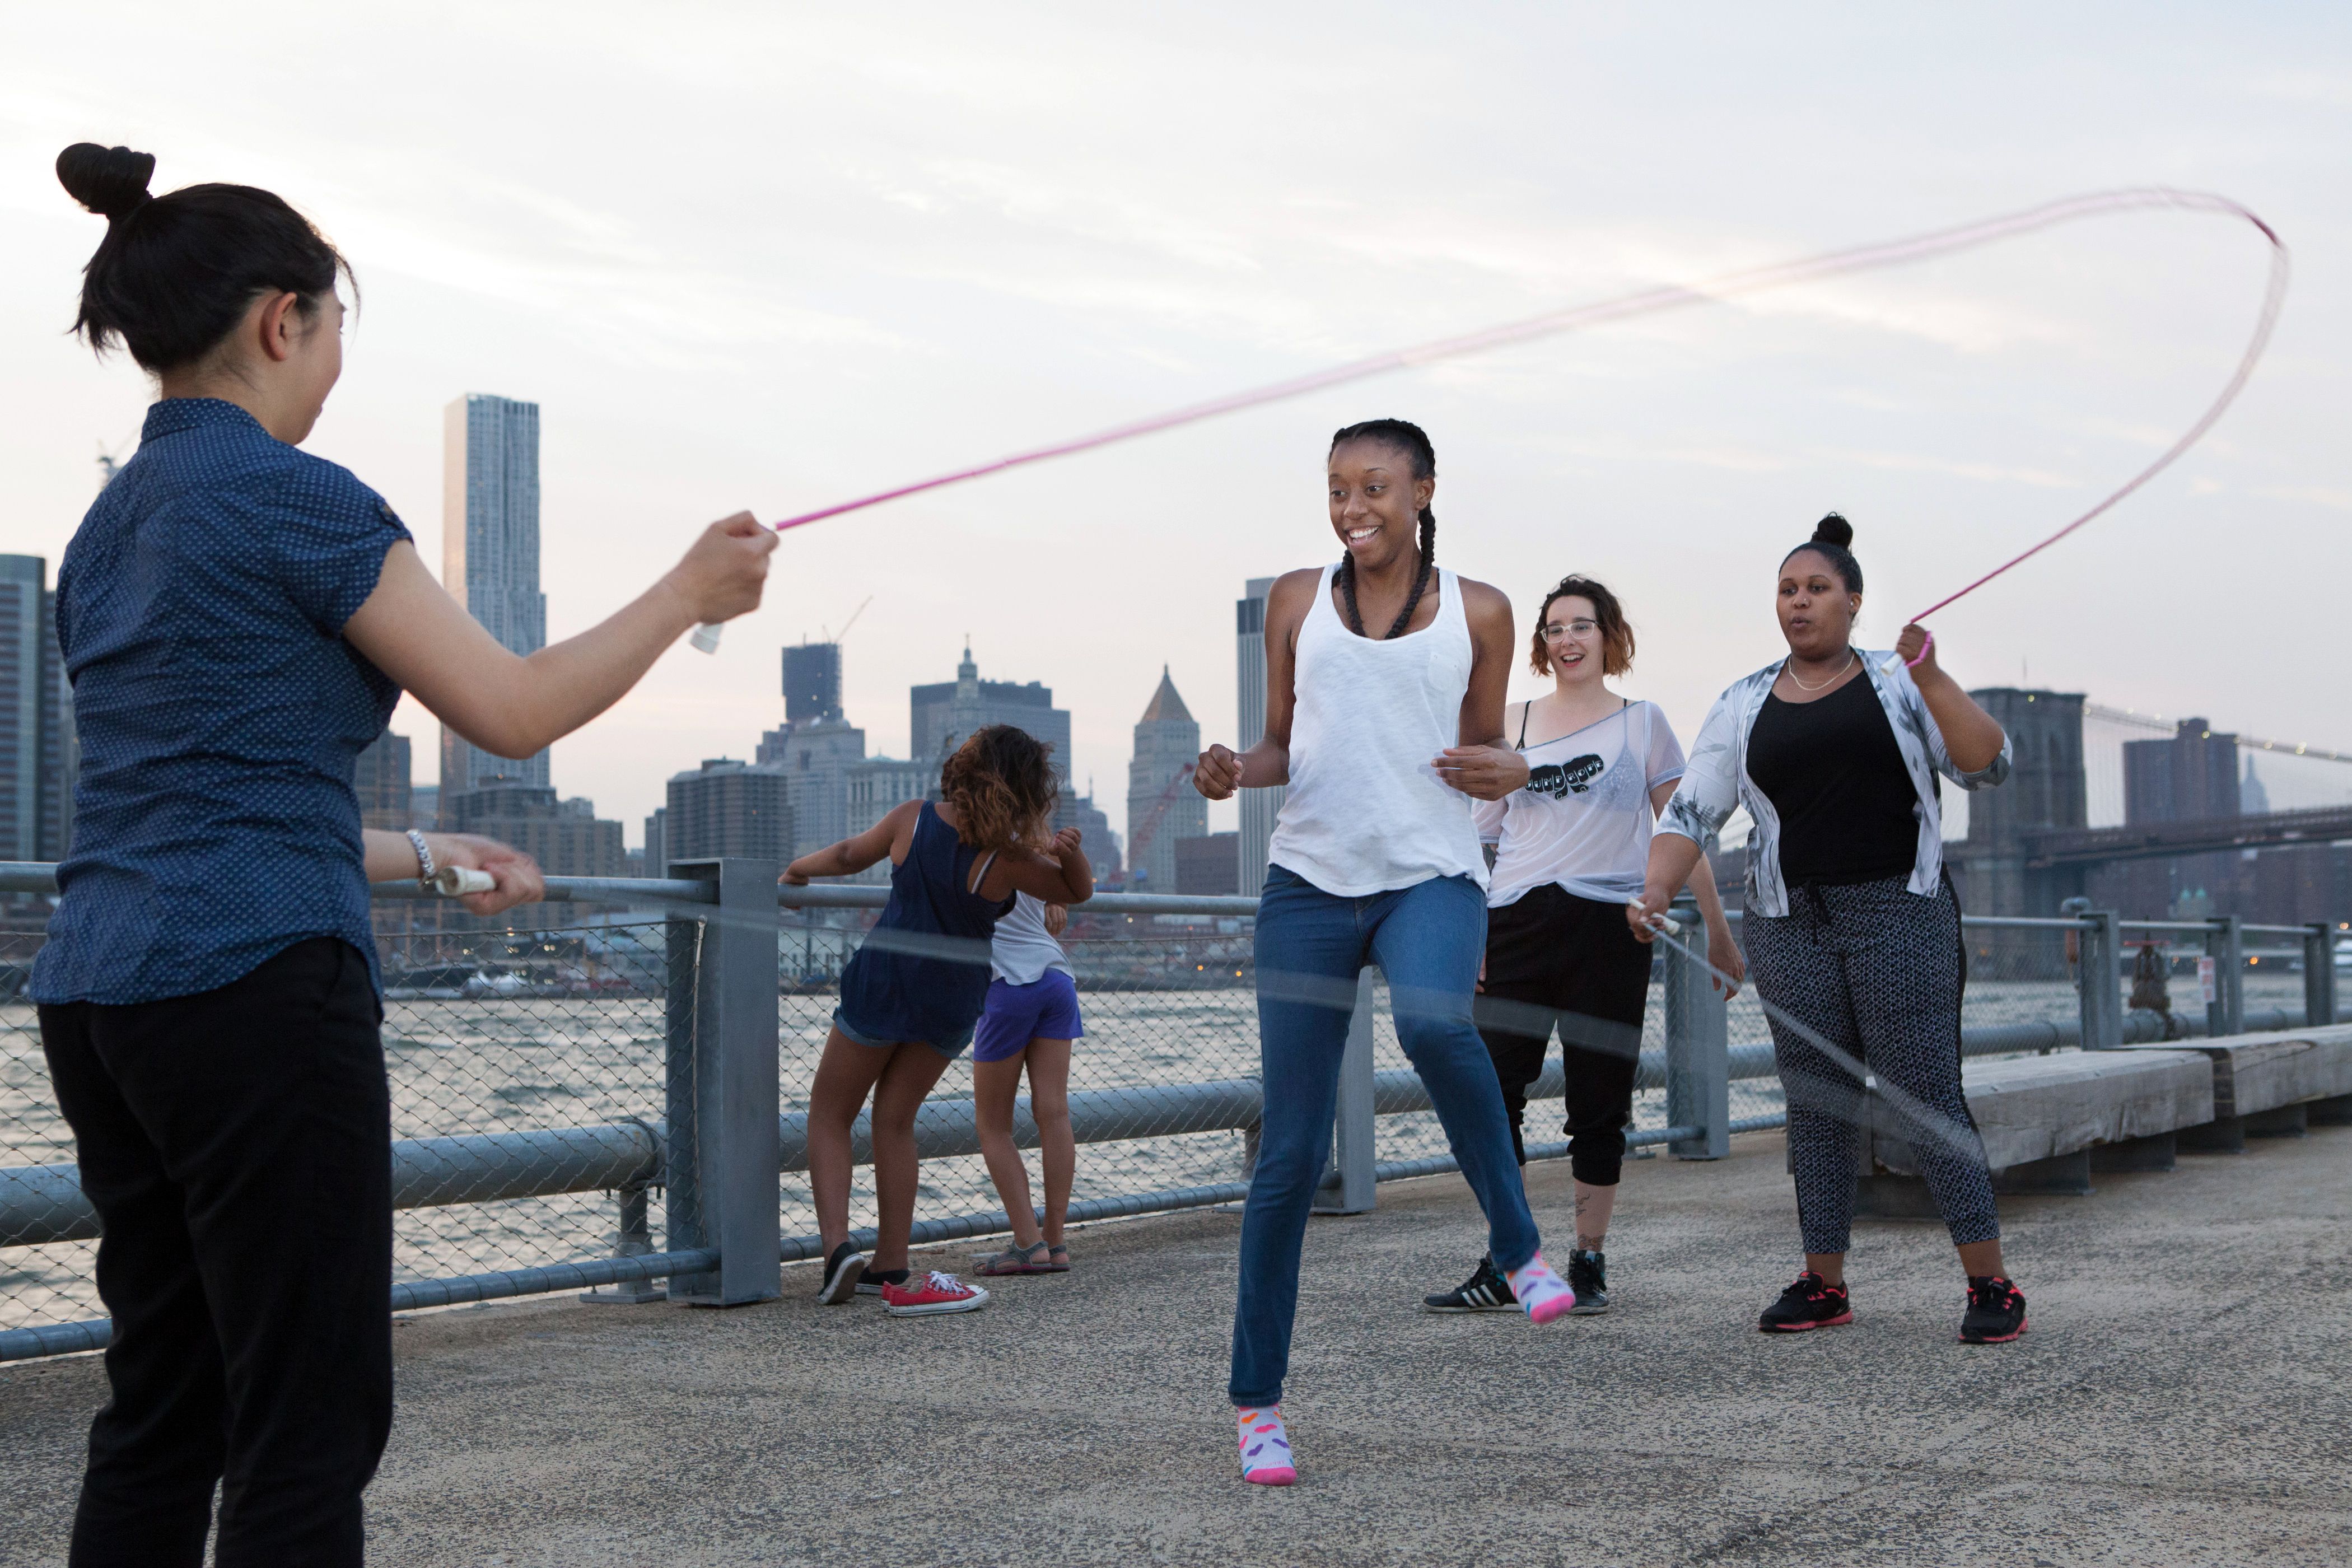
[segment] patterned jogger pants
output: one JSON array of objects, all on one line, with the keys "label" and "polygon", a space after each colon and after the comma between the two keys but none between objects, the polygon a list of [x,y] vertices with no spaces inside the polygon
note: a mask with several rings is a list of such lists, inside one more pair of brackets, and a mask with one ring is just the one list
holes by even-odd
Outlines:
[{"label": "patterned jogger pants", "polygon": [[[1883,1088],[1879,1101],[1912,1148],[1956,1246],[1993,1239],[2000,1234],[1991,1179],[1961,1089],[1959,1022],[1964,974],[1958,906],[1948,876],[1931,898],[1913,894],[1900,877],[1850,886],[1791,887],[1787,917],[1747,917],[1747,949],[1759,996],[1817,1033],[1841,1054],[1864,1063]],[[1777,1018],[1771,1022],[1776,1060],[1787,1096],[1789,1148],[1806,1252],[1841,1255],[1848,1250],[1857,1174],[1857,1129],[1864,1113],[1864,1086],[1853,1073]]]}]

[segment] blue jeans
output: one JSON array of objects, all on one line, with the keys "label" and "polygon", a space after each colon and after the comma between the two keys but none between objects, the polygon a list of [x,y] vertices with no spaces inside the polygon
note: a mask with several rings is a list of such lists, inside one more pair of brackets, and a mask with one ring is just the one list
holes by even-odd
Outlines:
[{"label": "blue jeans", "polygon": [[1491,1257],[1506,1271],[1525,1265],[1538,1250],[1538,1236],[1527,1203],[1496,1069],[1472,1019],[1472,1004],[1486,926],[1485,894],[1466,877],[1434,878],[1409,888],[1355,899],[1329,895],[1279,865],[1268,869],[1256,921],[1255,946],[1264,1106],[1259,1153],[1244,1214],[1230,1397],[1243,1407],[1278,1403],[1287,1365],[1304,1231],[1330,1151],[1339,1075],[1360,970],[1375,961],[1388,978],[1401,1043],[1428,1089],[1459,1165],[1489,1219]]}]

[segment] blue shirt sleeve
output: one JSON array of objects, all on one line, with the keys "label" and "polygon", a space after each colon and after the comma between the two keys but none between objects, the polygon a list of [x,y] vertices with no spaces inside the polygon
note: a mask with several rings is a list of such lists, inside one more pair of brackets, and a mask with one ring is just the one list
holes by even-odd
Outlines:
[{"label": "blue shirt sleeve", "polygon": [[394,543],[413,537],[388,503],[349,471],[323,460],[309,459],[290,480],[272,487],[266,502],[268,559],[272,574],[298,610],[324,634],[334,637],[376,587],[386,553]]}]

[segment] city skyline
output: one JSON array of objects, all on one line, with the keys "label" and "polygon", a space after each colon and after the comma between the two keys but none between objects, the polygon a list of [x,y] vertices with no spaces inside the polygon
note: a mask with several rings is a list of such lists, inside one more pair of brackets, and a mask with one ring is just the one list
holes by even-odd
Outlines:
[{"label": "city skyline", "polygon": [[[286,41],[286,89],[225,100],[200,84],[233,66],[234,35],[201,10],[143,9],[94,75],[68,13],[26,12],[1,62],[0,193],[16,242],[0,260],[0,456],[16,489],[5,548],[56,561],[88,502],[93,449],[126,456],[152,389],[125,359],[97,360],[67,336],[75,282],[103,226],[63,196],[49,166],[68,142],[126,142],[157,153],[156,190],[211,178],[263,184],[316,216],[363,282],[341,381],[307,448],[358,472],[441,558],[441,408],[457,389],[484,386],[542,407],[543,582],[551,639],[593,625],[658,578],[707,521],[743,507],[770,519],[1363,353],[1622,292],[2124,184],[2169,184],[2242,197],[2295,247],[2295,281],[2271,353],[2228,418],[2182,464],[2077,537],[1937,619],[1939,654],[1962,681],[2088,691],[2116,708],[2207,713],[2231,729],[2352,750],[2315,637],[2329,624],[2352,474],[2333,423],[2352,363],[2352,220],[2340,201],[2352,29],[2342,11],[2152,12],[2124,30],[2087,14],[1721,13],[1706,27],[1562,7],[1427,16],[1376,7],[1342,38],[1299,16],[1209,7],[1179,30],[1120,14],[914,12],[917,20],[675,8],[658,26],[591,0],[567,13],[562,71],[544,70],[545,31],[488,16],[465,51],[341,13]],[[1574,569],[1611,583],[1642,636],[1629,693],[1658,700],[1687,735],[1725,685],[1772,655],[1771,566],[1831,507],[1855,520],[1871,640],[2044,531],[2161,448],[2226,375],[2251,318],[2262,260],[2216,226],[2152,216],[2067,230],[1964,258],[1422,370],[793,531],[761,614],[732,628],[717,658],[677,649],[616,709],[556,747],[554,776],[635,822],[681,764],[747,749],[773,721],[777,652],[872,596],[843,696],[876,749],[901,752],[897,703],[950,668],[969,629],[984,667],[1045,678],[1073,717],[1071,772],[1116,795],[1138,698],[1167,661],[1210,741],[1240,733],[1223,632],[1239,582],[1336,557],[1318,491],[1323,443],[1339,424],[1394,413],[1427,426],[1439,450],[1440,561],[1510,595],[1522,637],[1544,586]],[[2184,567],[2227,546],[2268,561],[2256,625],[2186,650],[2170,626]],[[1181,136],[1123,111],[1179,87],[1198,110]],[[396,719],[429,779],[438,728],[409,703]],[[1350,110],[1367,90],[1412,100],[1411,120],[1368,123]],[[597,107],[620,94],[667,129],[656,138]],[[786,58],[803,89],[779,102],[759,88]],[[680,144],[745,148],[724,167],[677,156]]]}]

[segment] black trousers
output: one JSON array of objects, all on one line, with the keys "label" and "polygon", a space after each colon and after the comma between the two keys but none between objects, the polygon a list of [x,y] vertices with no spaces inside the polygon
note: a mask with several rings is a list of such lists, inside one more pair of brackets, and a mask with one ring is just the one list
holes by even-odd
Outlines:
[{"label": "black trousers", "polygon": [[76,1568],[199,1568],[219,1483],[218,1568],[361,1563],[363,1554],[361,1498],[388,1436],[391,1416],[389,1111],[377,1001],[363,957],[339,939],[302,941],[227,987],[139,1005],[67,1004],[39,1008],[43,1041],[59,1104],[76,1136],[82,1184],[102,1220],[96,1276],[114,1326],[105,1361],[111,1397],[93,1422],[68,1562]]},{"label": "black trousers", "polygon": [[1626,924],[1623,904],[1591,900],[1548,883],[1489,914],[1486,972],[1477,1014],[1479,1028],[1496,1068],[1520,1162],[1526,1159],[1522,1128],[1528,1089],[1540,1074],[1555,1024],[1562,1043],[1566,1082],[1566,1120],[1573,1178],[1589,1185],[1615,1186],[1621,1178],[1651,971],[1651,951],[1634,940]]}]

